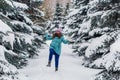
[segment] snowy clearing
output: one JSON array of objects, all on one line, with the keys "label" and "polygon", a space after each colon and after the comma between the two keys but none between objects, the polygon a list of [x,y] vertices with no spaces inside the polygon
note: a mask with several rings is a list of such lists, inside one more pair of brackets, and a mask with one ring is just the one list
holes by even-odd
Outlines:
[{"label": "snowy clearing", "polygon": [[[64,45],[63,43],[62,50],[62,55],[60,57],[60,61],[59,68],[58,72],[55,72],[54,67],[54,59],[53,57],[52,66],[50,67],[46,67],[47,62],[49,53],[49,46],[45,47],[45,49],[41,49],[40,55],[31,60],[29,60],[29,62],[28,66],[23,69],[19,70],[20,74],[21,80],[91,80],[89,79],[93,77],[93,76],[99,72],[101,71],[99,70],[98,70],[86,68],[80,65],[80,62],[79,57],[75,56],[77,55],[72,54],[72,50],[69,45]],[[48,44],[51,42],[47,42]]]}]

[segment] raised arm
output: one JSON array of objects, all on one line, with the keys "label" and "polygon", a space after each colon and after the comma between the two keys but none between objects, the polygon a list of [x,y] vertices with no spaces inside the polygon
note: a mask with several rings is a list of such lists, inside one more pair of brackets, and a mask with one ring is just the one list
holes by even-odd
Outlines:
[{"label": "raised arm", "polygon": [[44,36],[45,39],[48,40],[52,40],[52,36],[51,36],[46,33]]},{"label": "raised arm", "polygon": [[64,44],[68,44],[70,42],[67,40],[63,38],[65,37],[62,37],[62,41]]}]

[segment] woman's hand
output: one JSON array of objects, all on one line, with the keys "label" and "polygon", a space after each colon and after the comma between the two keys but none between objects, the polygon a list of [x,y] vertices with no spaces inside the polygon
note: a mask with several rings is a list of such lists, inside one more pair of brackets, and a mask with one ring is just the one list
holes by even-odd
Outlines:
[{"label": "woman's hand", "polygon": [[74,41],[69,41],[68,39],[68,44],[74,44]]},{"label": "woman's hand", "polygon": [[75,41],[73,40],[69,37],[67,37],[68,43],[69,44],[74,44]]}]

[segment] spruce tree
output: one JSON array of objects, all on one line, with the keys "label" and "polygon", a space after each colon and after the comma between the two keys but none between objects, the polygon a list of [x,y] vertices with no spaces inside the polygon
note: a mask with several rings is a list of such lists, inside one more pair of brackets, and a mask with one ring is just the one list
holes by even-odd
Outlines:
[{"label": "spruce tree", "polygon": [[65,16],[68,15],[68,12],[70,8],[70,4],[68,2],[66,5],[64,14]]},{"label": "spruce tree", "polygon": [[63,23],[62,25],[63,17],[63,13],[62,6],[58,3],[57,2],[56,7],[55,14],[54,14],[51,26],[50,31],[51,32],[52,32],[57,28],[63,28]]},{"label": "spruce tree", "polygon": [[0,60],[0,80],[20,80],[18,76],[18,74],[17,69],[21,68],[27,64],[27,60],[28,58],[32,58],[33,56],[38,55],[38,48],[41,47],[41,46],[43,42],[42,38],[44,29],[38,25],[34,25],[32,21],[29,17],[30,13],[26,13],[26,9],[27,11],[29,9],[29,5],[28,7],[25,3],[18,2],[22,0],[17,1],[9,0],[0,0],[0,55],[1,53]]},{"label": "spruce tree", "polygon": [[[74,6],[70,13],[68,14],[68,18],[67,22],[69,30],[69,35],[74,42],[73,46],[74,50],[74,52],[81,56],[85,58],[82,58],[84,66],[94,68],[101,68],[105,70],[100,73],[100,75],[99,73],[95,79],[96,80],[118,80],[120,79],[119,75],[120,69],[118,66],[120,65],[119,62],[120,60],[118,59],[120,51],[120,50],[116,48],[117,44],[119,44],[120,36],[119,38],[120,32],[120,11],[120,5],[119,7],[120,1],[118,0],[79,0],[75,0],[74,2]],[[116,73],[117,72],[119,73]]]}]

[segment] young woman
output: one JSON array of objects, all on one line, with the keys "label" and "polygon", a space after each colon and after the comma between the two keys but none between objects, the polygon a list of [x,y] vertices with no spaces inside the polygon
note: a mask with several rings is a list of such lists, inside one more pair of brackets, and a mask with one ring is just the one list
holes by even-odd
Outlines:
[{"label": "young woman", "polygon": [[51,44],[50,45],[50,49],[48,62],[47,66],[50,67],[51,65],[51,63],[53,55],[55,56],[55,71],[58,71],[59,59],[61,52],[61,43],[67,44],[68,42],[68,40],[65,40],[63,34],[62,35],[62,30],[61,29],[57,29],[55,32],[54,34],[53,32],[53,36],[49,36],[48,34],[45,35],[45,39],[48,40],[52,40]]}]

